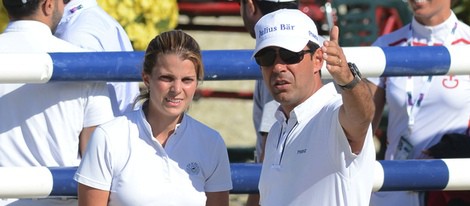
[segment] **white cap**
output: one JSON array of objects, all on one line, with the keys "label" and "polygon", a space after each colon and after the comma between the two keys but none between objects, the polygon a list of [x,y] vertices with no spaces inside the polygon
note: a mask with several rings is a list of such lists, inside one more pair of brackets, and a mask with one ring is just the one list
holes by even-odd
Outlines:
[{"label": "white cap", "polygon": [[294,52],[300,52],[307,44],[309,40],[319,45],[320,38],[315,24],[311,18],[298,9],[281,9],[265,15],[255,24],[256,41],[256,45],[253,56],[260,50],[266,47],[275,46],[287,49]]}]

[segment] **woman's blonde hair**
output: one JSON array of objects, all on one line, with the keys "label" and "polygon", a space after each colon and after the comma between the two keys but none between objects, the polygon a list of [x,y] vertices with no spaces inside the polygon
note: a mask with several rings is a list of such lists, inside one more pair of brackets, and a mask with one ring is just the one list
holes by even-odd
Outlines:
[{"label": "woman's blonde hair", "polygon": [[[171,31],[163,32],[150,41],[146,50],[143,65],[142,72],[146,74],[151,75],[157,63],[162,56],[169,54],[174,54],[178,56],[184,60],[190,60],[194,65],[196,70],[197,80],[202,81],[204,77],[204,71],[200,47],[196,40],[189,35],[184,32],[180,30],[173,30]],[[141,93],[136,99],[134,104],[147,101],[149,98],[149,92],[147,87]]]}]

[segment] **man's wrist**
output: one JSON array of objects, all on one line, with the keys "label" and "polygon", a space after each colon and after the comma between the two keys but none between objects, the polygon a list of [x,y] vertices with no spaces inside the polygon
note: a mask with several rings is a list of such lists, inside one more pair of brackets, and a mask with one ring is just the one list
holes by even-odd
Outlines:
[{"label": "man's wrist", "polygon": [[352,81],[344,85],[337,84],[343,90],[352,89],[360,82],[362,78],[361,79],[361,74],[360,72],[354,63],[350,63],[349,61],[348,65],[353,76],[354,77]]}]

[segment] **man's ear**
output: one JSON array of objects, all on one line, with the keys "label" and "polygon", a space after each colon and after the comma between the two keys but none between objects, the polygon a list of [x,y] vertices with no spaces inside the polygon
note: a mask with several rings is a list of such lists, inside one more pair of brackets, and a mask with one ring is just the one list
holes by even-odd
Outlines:
[{"label": "man's ear", "polygon": [[251,16],[253,16],[257,13],[255,12],[259,12],[259,10],[256,6],[254,1],[257,1],[255,0],[245,0],[245,9],[247,13]]},{"label": "man's ear", "polygon": [[321,48],[319,48],[314,52],[313,56],[313,60],[315,65],[315,69],[321,70],[321,69],[323,66],[324,61],[323,56],[323,52]]},{"label": "man's ear", "polygon": [[318,48],[315,52],[314,54],[313,52],[313,56],[315,63],[323,64],[323,50],[322,52],[321,48]]},{"label": "man's ear", "polygon": [[55,0],[42,0],[42,3],[40,5],[41,11],[43,12],[44,16],[50,16],[52,15],[55,8],[56,4],[54,4],[54,1],[57,1]]}]

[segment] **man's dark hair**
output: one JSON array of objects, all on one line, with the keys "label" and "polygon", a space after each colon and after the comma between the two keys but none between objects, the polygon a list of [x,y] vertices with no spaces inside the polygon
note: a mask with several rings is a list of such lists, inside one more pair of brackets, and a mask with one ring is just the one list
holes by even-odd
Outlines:
[{"label": "man's dark hair", "polygon": [[315,51],[319,48],[321,47],[316,43],[313,43],[315,42],[309,40],[307,44],[307,47],[311,50]]},{"label": "man's dark hair", "polygon": [[10,16],[15,19],[29,16],[33,14],[39,7],[40,2],[44,1],[42,0],[27,0],[24,4],[22,0],[3,0],[3,5]]},{"label": "man's dark hair", "polygon": [[264,15],[276,11],[280,9],[298,9],[298,3],[297,1],[285,2],[274,2],[266,1],[254,0],[255,4],[256,3],[263,14]]},{"label": "man's dark hair", "polygon": [[[310,58],[313,59],[313,56],[317,49],[321,48],[320,47],[317,43],[313,43],[315,42],[309,40],[308,44],[307,42],[307,46],[310,50],[314,51],[314,52],[310,54]],[[320,77],[322,76],[321,71],[320,69],[319,72]]]}]

